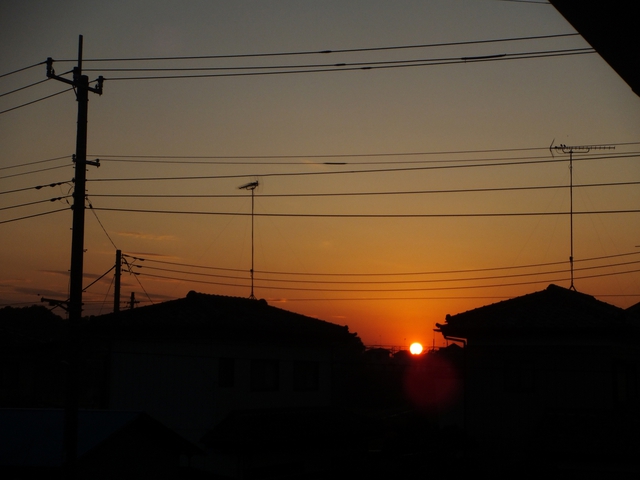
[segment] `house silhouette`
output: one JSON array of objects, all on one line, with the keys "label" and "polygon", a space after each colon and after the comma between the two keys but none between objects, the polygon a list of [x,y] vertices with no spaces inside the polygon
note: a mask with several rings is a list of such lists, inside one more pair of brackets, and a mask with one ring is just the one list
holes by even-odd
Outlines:
[{"label": "house silhouette", "polygon": [[551,284],[544,290],[446,317],[446,323],[436,325],[445,338],[464,344],[464,430],[473,444],[472,459],[482,468],[493,471],[515,470],[550,474],[554,472],[630,471],[637,474],[640,443],[638,433],[640,409],[637,384],[640,359],[638,317],[634,318],[622,309],[598,300],[591,296]]},{"label": "house silhouette", "polygon": [[[143,421],[145,439],[156,425],[161,425],[166,439],[160,450],[183,445],[170,435],[202,449],[186,463],[193,469],[235,478],[309,471],[312,465],[328,468],[337,451],[332,445],[344,430],[361,431],[358,419],[339,408],[344,391],[353,381],[350,367],[364,350],[361,340],[346,327],[291,312],[268,305],[267,301],[189,292],[186,297],[112,314],[83,318],[79,330],[79,393],[80,419],[86,419],[85,409],[99,409],[106,412],[134,412],[153,422]],[[42,415],[42,407],[63,407],[65,370],[65,320],[47,314],[35,322],[3,321],[0,325],[8,334],[1,339],[6,347],[0,355],[3,381],[0,385],[0,407],[29,407],[21,418]],[[225,440],[225,433],[240,428],[247,434],[264,441],[258,450],[272,453],[247,459],[246,443]],[[275,419],[287,419],[287,448],[268,443],[280,437],[273,431]],[[334,426],[318,436],[314,430],[317,425]],[[34,335],[46,325],[50,325],[45,334]],[[24,331],[10,330],[18,325],[27,326]]]}]

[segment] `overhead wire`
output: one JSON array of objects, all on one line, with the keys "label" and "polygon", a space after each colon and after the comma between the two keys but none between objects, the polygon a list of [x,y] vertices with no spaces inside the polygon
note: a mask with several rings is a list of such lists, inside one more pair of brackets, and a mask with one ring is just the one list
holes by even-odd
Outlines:
[{"label": "overhead wire", "polygon": [[56,182],[44,185],[39,185],[4,191],[0,191],[0,195],[16,193],[32,190],[39,190],[43,188],[51,188],[67,184],[73,183],[73,180],[68,180],[66,181]]},{"label": "overhead wire", "polygon": [[46,64],[46,61],[42,61],[25,67],[19,68],[15,70],[2,74],[0,74],[0,78],[3,78],[20,72],[28,70],[37,66],[43,65]]},{"label": "overhead wire", "polygon": [[[348,285],[384,285],[407,284],[441,283],[482,281],[512,278],[533,277],[537,277],[554,274],[571,272],[569,268],[559,269],[526,273],[515,273],[499,275],[489,275],[472,277],[452,278],[440,278],[397,280],[320,280],[316,279],[310,280],[255,277],[256,282],[274,282],[290,284],[309,284]],[[226,278],[236,280],[244,280],[249,281],[249,277],[242,277],[181,270],[143,265],[134,265],[140,269],[158,270],[158,271],[182,274],[213,278]],[[601,265],[589,266],[575,268],[574,271],[583,271],[633,265],[640,263],[640,260]],[[256,284],[256,287],[262,288],[268,286],[265,284]],[[239,286],[235,284],[228,284],[228,286]],[[348,289],[341,289],[341,291],[351,291]],[[567,262],[561,262],[566,265]],[[182,279],[188,281],[188,279]]]},{"label": "overhead wire", "polygon": [[[290,212],[272,213],[217,212],[211,211],[181,210],[158,210],[134,208],[93,207],[99,211],[105,211],[127,213],[142,213],[188,215],[227,216],[241,216],[270,217],[309,218],[342,218],[346,219],[361,218],[459,218],[505,217],[548,216],[570,215],[570,211],[507,212],[457,213],[429,213],[411,214],[407,213],[383,214],[365,214],[359,213],[347,214],[325,213],[294,213]],[[595,210],[573,211],[573,215],[588,215],[619,214],[640,213],[640,209],[613,209],[609,210]]]},{"label": "overhead wire", "polygon": [[[510,266],[490,267],[470,269],[444,270],[437,271],[403,272],[352,273],[338,272],[329,273],[325,272],[304,272],[276,271],[255,269],[253,273],[296,276],[296,275],[311,276],[348,276],[352,277],[387,276],[441,275],[446,274],[475,273],[480,272],[536,268],[566,264],[566,261],[556,261],[554,262],[538,263]],[[190,267],[209,270],[249,273],[247,269],[240,269],[200,265],[177,262],[141,257],[123,253],[123,257],[132,259],[138,261],[171,265],[185,267]],[[580,259],[575,259],[573,263],[578,263],[597,261],[631,256],[640,255],[640,251],[611,255],[591,257]]]},{"label": "overhead wire", "polygon": [[22,176],[48,171],[55,170],[63,168],[66,168],[70,165],[58,165],[60,166],[50,167],[44,168],[27,172],[23,172],[9,175],[5,175],[1,177],[0,176],[0,180]]},{"label": "overhead wire", "polygon": [[5,224],[23,220],[49,215],[64,211],[68,211],[70,209],[66,208],[61,208],[63,209],[59,209],[51,211],[38,213],[37,214],[27,215],[22,217],[14,218],[7,220],[0,220],[0,224]]},{"label": "overhead wire", "polygon": [[98,223],[109,240],[113,247],[117,250],[119,250],[115,243],[109,234],[97,215],[93,206],[87,197],[86,199],[88,203],[89,207],[89,210],[92,212]]},{"label": "overhead wire", "polygon": [[[474,168],[484,168],[557,163],[566,162],[566,158],[557,157],[543,160],[508,161],[506,162],[494,161],[487,163],[466,163],[455,165],[436,165],[390,168],[339,170],[296,172],[277,172],[261,173],[260,177],[278,177],[332,175],[385,173],[451,169]],[[226,175],[209,175],[154,177],[99,178],[87,179],[87,182],[122,182],[145,181],[166,181],[189,180],[220,179],[245,178],[251,175],[243,174],[230,174]],[[606,159],[615,159],[634,158],[640,155],[635,154],[611,155],[596,155],[587,157],[573,158],[573,163]]]},{"label": "overhead wire", "polygon": [[568,54],[582,52],[592,53],[593,49],[589,47],[512,53],[505,53],[486,55],[463,57],[415,58],[411,59],[332,63],[296,64],[262,65],[227,66],[205,67],[147,67],[141,68],[117,67],[94,69],[103,72],[190,72],[259,70],[308,69],[312,71],[322,71],[329,68],[340,67],[346,69],[353,66],[358,68],[380,66],[401,66],[422,65],[426,63],[444,64],[483,60],[491,60],[501,58],[516,57],[525,55],[534,57],[543,54]]},{"label": "overhead wire", "polygon": [[9,169],[20,168],[28,166],[39,164],[46,163],[63,159],[72,158],[69,154],[64,156],[60,156],[43,160],[34,161],[21,164],[12,165],[0,167],[0,171]]},{"label": "overhead wire", "polygon": [[68,196],[64,196],[47,199],[36,201],[16,205],[0,207],[0,211],[12,209],[16,208],[20,208],[28,206],[36,205],[37,204],[50,202],[59,201],[64,199],[71,198],[71,195],[66,195]]},{"label": "overhead wire", "polygon": [[11,91],[3,93],[0,94],[0,97],[2,97],[25,90],[34,86],[47,82],[50,79],[48,78],[41,80],[30,84],[25,86],[20,87]]},{"label": "overhead wire", "polygon": [[[109,62],[187,60],[221,59],[275,57],[284,56],[313,55],[319,55],[384,51],[442,47],[485,44],[490,43],[500,43],[516,41],[524,41],[559,38],[566,37],[577,37],[580,35],[575,32],[566,33],[516,37],[506,37],[494,39],[487,39],[463,41],[420,44],[397,45],[377,47],[370,47],[335,49],[310,50],[279,52],[253,53],[245,54],[225,54],[190,56],[142,57],[133,57],[91,58],[82,60],[86,63],[89,62]],[[65,60],[55,60],[58,62],[73,62],[77,59],[67,59]]]},{"label": "overhead wire", "polygon": [[[523,152],[528,151],[549,151],[549,147],[526,147],[522,148],[482,149],[405,152],[387,152],[324,154],[299,154],[295,155],[289,154],[263,155],[126,155],[92,154],[92,156],[98,157],[103,161],[135,163],[146,163],[189,164],[183,160],[232,160],[233,165],[243,164],[239,160],[308,159],[364,158],[420,156],[434,156],[463,155],[489,153]],[[623,146],[640,145],[640,142],[617,142],[615,143],[598,143],[598,145],[615,146]],[[255,164],[263,165],[271,163],[260,162]],[[546,157],[530,157],[533,158],[547,158]],[[216,165],[220,162],[210,162]],[[530,158],[528,157],[514,157],[518,158]],[[209,162],[201,162],[205,165]]]},{"label": "overhead wire", "polygon": [[42,97],[38,99],[24,103],[20,105],[7,109],[0,111],[0,114],[4,114],[33,104],[49,99],[56,96],[73,90],[73,87],[68,89],[62,90],[56,93]]},{"label": "overhead wire", "polygon": [[[518,191],[561,189],[566,189],[568,185],[538,185],[536,186],[494,187],[482,188],[446,189],[434,190],[427,190],[360,192],[312,193],[259,194],[261,199],[270,198],[325,197],[375,196],[398,195],[446,194],[453,193],[472,193]],[[235,194],[93,194],[92,197],[111,198],[160,198],[167,199],[186,198],[190,199],[199,198],[238,198],[251,197],[250,193],[241,195]],[[582,188],[611,187],[640,185],[640,181],[632,182],[614,182],[610,183],[574,184],[573,188],[577,189]]]},{"label": "overhead wire", "polygon": [[[440,155],[465,154],[492,153],[541,150],[548,151],[548,147],[526,147],[524,148],[482,149],[467,150],[441,151],[401,152],[383,152],[340,154],[307,154],[295,155],[287,154],[265,155],[200,155],[196,156],[192,155],[93,155],[98,156],[102,159],[128,161],[127,159],[230,159],[234,160],[243,159],[296,159],[319,158],[343,158],[366,157],[405,156]],[[629,142],[627,143],[614,143],[606,145],[638,145],[640,142]]]},{"label": "overhead wire", "polygon": [[541,58],[558,57],[596,53],[595,49],[589,48],[521,53],[509,53],[493,55],[474,56],[440,60],[434,59],[410,63],[398,61],[398,63],[388,62],[381,64],[370,62],[362,66],[337,65],[332,67],[312,68],[306,68],[260,71],[225,73],[178,75],[132,76],[115,77],[107,76],[103,77],[105,81],[165,80],[178,79],[240,77],[303,74],[333,72],[343,72],[363,70],[372,70],[422,67],[473,63]]},{"label": "overhead wire", "polygon": [[[395,289],[344,289],[288,287],[256,285],[256,288],[268,290],[291,291],[304,291],[327,292],[336,293],[340,292],[355,293],[395,293],[425,291],[459,290],[463,290],[483,288],[500,288],[516,286],[530,285],[544,283],[566,281],[567,277],[558,277],[552,279],[529,281],[506,283],[480,285],[440,287],[409,288]],[[236,287],[247,287],[247,285],[237,284],[232,284],[191,279],[187,280],[183,278],[143,273],[136,272],[135,276],[142,275],[147,277],[194,283]],[[600,278],[609,276],[640,272],[640,269],[636,269],[622,272],[615,272],[573,277],[577,280],[583,279]]]}]

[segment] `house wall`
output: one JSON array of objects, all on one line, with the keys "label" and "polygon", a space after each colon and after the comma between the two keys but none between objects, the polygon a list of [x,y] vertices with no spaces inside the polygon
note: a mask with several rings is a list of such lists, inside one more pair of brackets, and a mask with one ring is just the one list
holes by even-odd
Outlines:
[{"label": "house wall", "polygon": [[141,410],[146,412],[191,440],[198,441],[202,435],[233,410],[259,408],[328,406],[331,400],[330,351],[289,347],[239,346],[218,345],[120,342],[112,349],[109,405],[111,409]]},{"label": "house wall", "polygon": [[576,429],[581,424],[591,431],[596,442],[599,438],[594,425],[611,424],[638,420],[637,373],[640,367],[637,350],[602,340],[567,341],[555,342],[549,339],[539,343],[532,339],[511,341],[487,341],[471,343],[466,347],[465,418],[467,432],[479,445],[478,455],[507,462],[527,457],[537,452],[569,453],[576,440],[566,440],[580,435]]}]

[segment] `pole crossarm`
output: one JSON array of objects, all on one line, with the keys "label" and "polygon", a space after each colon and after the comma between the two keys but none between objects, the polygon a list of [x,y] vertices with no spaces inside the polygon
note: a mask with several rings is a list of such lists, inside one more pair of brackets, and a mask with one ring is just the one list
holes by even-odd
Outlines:
[{"label": "pole crossarm", "polygon": [[[81,66],[74,67],[73,72],[73,79],[68,79],[62,76],[56,75],[53,65],[54,60],[49,56],[46,61],[47,71],[47,77],[50,79],[54,79],[66,84],[70,85],[75,88],[78,88],[81,75]],[[92,87],[87,84],[86,89],[91,92],[102,95],[103,91],[104,76],[99,76],[96,81],[96,86]]]}]

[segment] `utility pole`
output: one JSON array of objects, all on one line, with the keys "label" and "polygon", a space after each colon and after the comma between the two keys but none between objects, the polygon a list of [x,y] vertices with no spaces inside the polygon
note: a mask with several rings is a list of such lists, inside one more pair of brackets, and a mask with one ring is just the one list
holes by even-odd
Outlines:
[{"label": "utility pole", "polygon": [[116,250],[115,276],[114,287],[114,313],[118,313],[120,310],[120,300],[121,278],[122,254],[121,250]]},{"label": "utility pole", "polygon": [[53,66],[53,58],[47,58],[47,77],[72,85],[75,90],[78,104],[76,150],[74,157],[75,167],[73,206],[70,282],[68,340],[68,369],[66,391],[64,431],[64,456],[68,477],[73,480],[77,475],[78,417],[79,391],[78,385],[79,359],[79,326],[82,315],[82,296],[85,210],[86,165],[99,166],[99,161],[86,161],[88,110],[88,92],[102,94],[103,76],[98,78],[96,87],[90,87],[88,77],[82,73],[83,36],[79,35],[78,64],[74,69],[72,80],[56,75]]},{"label": "utility pole", "polygon": [[250,272],[251,282],[251,290],[249,298],[255,300],[256,298],[254,294],[254,196],[255,190],[259,185],[259,181],[255,181],[238,187],[240,189],[251,190],[251,268]]},{"label": "utility pole", "polygon": [[553,151],[556,150],[569,155],[570,188],[570,255],[569,259],[570,265],[570,290],[575,291],[574,280],[574,249],[573,214],[573,166],[572,162],[574,153],[588,153],[592,150],[596,150],[615,149],[615,146],[597,145],[569,146],[562,144],[554,146],[553,141],[550,147],[550,151],[553,157]]},{"label": "utility pole", "polygon": [[134,309],[135,304],[139,303],[140,302],[135,299],[135,292],[131,292],[130,297],[129,305],[129,309],[132,310]]}]

